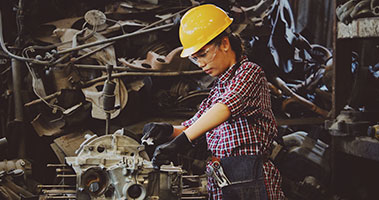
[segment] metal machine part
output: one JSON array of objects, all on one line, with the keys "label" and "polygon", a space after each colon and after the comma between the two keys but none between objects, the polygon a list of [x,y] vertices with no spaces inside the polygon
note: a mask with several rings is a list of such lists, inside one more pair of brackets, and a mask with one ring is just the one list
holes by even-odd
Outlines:
[{"label": "metal machine part", "polygon": [[27,171],[29,174],[31,170],[31,164],[29,161],[22,159],[17,159],[13,160],[5,160],[0,162],[0,171],[8,172],[16,170],[20,170]]},{"label": "metal machine part", "polygon": [[123,135],[121,131],[116,131],[114,134],[106,135],[99,137],[95,136],[89,137],[78,149],[76,157],[66,157],[66,161],[74,170],[76,174],[77,189],[76,196],[77,199],[134,199],[138,200],[149,199],[180,199],[182,188],[182,168],[171,165],[163,166],[159,171],[153,169],[152,164],[144,150],[144,146],[140,144],[130,137]]},{"label": "metal machine part", "polygon": [[221,165],[220,162],[216,161],[214,161],[209,167],[206,172],[207,176],[212,177],[216,180],[217,185],[221,188],[222,188],[231,184],[231,183],[225,174]]}]

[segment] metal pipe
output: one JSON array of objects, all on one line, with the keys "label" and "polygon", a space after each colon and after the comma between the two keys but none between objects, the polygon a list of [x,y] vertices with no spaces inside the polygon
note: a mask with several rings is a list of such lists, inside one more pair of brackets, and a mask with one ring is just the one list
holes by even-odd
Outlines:
[{"label": "metal pipe", "polygon": [[60,178],[76,178],[77,175],[75,174],[58,174],[57,177]]},{"label": "metal pipe", "polygon": [[45,194],[76,194],[76,190],[72,190],[58,189],[45,189],[41,191]]},{"label": "metal pipe", "polygon": [[37,185],[38,188],[68,188],[77,187],[75,185]]},{"label": "metal pipe", "polygon": [[105,134],[108,135],[110,130],[110,126],[111,112],[115,111],[114,110],[115,97],[114,93],[115,85],[117,85],[113,82],[112,81],[112,74],[113,66],[111,65],[107,65],[106,72],[107,70],[107,80],[104,85],[103,92],[103,108],[106,113],[106,121]]},{"label": "metal pipe", "polygon": [[[43,97],[44,100],[46,101],[47,101],[54,98],[59,96],[59,94],[60,96],[62,92],[60,91],[58,91],[50,95]],[[35,104],[41,103],[43,100],[41,99],[38,99],[34,100],[23,105],[26,107],[28,107]]]},{"label": "metal pipe", "polygon": [[98,41],[77,46],[77,47],[72,48],[57,52],[56,55],[58,55],[68,53],[74,51],[80,50],[86,48],[98,45],[103,44],[109,43],[118,40],[123,39],[134,36],[138,35],[155,31],[171,27],[175,24],[171,23],[169,24],[167,24],[160,26],[135,32],[118,36],[112,37],[114,38],[109,38],[104,40]]},{"label": "metal pipe", "polygon": [[[102,70],[106,70],[106,66],[98,65],[81,64],[75,64],[74,66],[78,68],[87,69],[93,69]],[[115,71],[130,71],[129,69],[123,66],[114,66],[113,69]],[[68,66],[63,64],[59,64],[55,66],[58,66],[56,67],[66,66]]]},{"label": "metal pipe", "polygon": [[64,164],[47,164],[47,167],[68,167],[68,165]]},{"label": "metal pipe", "polygon": [[22,62],[16,59],[12,59],[12,70],[13,90],[14,101],[15,117],[15,121],[22,122],[23,120],[23,106],[21,92],[22,85],[21,74],[21,68]]},{"label": "metal pipe", "polygon": [[81,56],[73,59],[73,60],[69,62],[74,63],[82,59],[92,55],[99,51],[108,47],[114,44],[114,42],[110,42],[112,43],[109,43],[96,49]]},{"label": "metal pipe", "polygon": [[42,198],[51,199],[76,199],[76,196],[45,196]]},{"label": "metal pipe", "polygon": [[[202,70],[194,70],[192,71],[188,71],[170,72],[123,72],[111,74],[113,78],[118,78],[126,76],[172,76],[187,75],[202,74],[205,72]],[[81,86],[84,87],[88,87],[93,84],[98,82],[103,81],[107,79],[107,76],[101,76],[103,77],[99,77],[86,82]]]}]

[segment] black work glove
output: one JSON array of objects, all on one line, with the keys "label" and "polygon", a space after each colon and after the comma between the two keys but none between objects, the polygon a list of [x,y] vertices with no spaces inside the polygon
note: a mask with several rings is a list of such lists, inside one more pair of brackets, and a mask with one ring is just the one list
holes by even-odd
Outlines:
[{"label": "black work glove", "polygon": [[152,122],[151,123],[145,124],[143,130],[143,136],[141,139],[141,141],[147,140],[148,138],[152,138],[154,145],[159,145],[165,143],[169,141],[172,134],[174,130],[174,127],[170,124],[166,123],[162,123]]},{"label": "black work glove", "polygon": [[187,151],[194,147],[184,132],[182,132],[182,133],[171,141],[164,144],[160,145],[156,148],[153,156],[152,163],[154,167],[159,169],[161,165],[165,164],[169,164],[176,156],[178,152],[179,153],[189,152]]}]

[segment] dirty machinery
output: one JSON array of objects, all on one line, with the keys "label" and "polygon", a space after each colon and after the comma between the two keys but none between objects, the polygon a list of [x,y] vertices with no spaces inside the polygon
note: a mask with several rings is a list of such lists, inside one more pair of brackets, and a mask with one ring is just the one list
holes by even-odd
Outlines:
[{"label": "dirty machinery", "polygon": [[[26,160],[24,166],[16,165],[10,168],[0,168],[0,198],[17,199],[22,195],[26,199],[168,199],[207,199],[205,169],[207,154],[202,153],[207,149],[204,141],[199,141],[199,150],[178,156],[177,161],[158,170],[153,168],[150,161],[151,149],[140,144],[142,122],[154,118],[177,121],[188,119],[194,113],[199,102],[208,94],[208,89],[214,79],[206,75],[187,60],[179,57],[181,50],[177,32],[181,15],[190,8],[201,3],[214,3],[230,13],[234,19],[233,30],[245,40],[249,58],[262,66],[269,76],[275,115],[286,119],[316,116],[322,119],[327,117],[331,99],[331,84],[330,77],[332,62],[330,50],[320,45],[309,44],[307,40],[294,32],[294,21],[288,1],[270,0],[235,1],[159,1],[149,0],[131,1],[81,0],[30,1],[20,0],[16,3],[1,1],[2,8],[0,66],[1,72],[0,149],[3,143],[8,143],[8,156],[0,155],[0,159],[29,158],[33,161],[33,177],[30,172],[31,166]],[[324,195],[329,173],[328,162],[328,145],[304,132],[297,132],[297,127],[279,128],[285,137],[275,145],[272,158],[284,175],[285,192],[300,199],[308,196],[302,191],[310,191],[315,199]],[[309,170],[299,174],[297,168],[300,164]],[[9,20],[12,15],[16,22],[14,26]],[[21,187],[10,187],[13,181]],[[316,96],[307,99],[309,93]]]},{"label": "dirty machinery", "polygon": [[79,149],[76,157],[66,157],[66,162],[74,169],[76,176],[77,188],[76,199],[136,199],[140,200],[147,199],[181,199],[182,170],[180,167],[170,166],[164,166],[159,170],[154,169],[142,145],[130,137],[123,135],[121,130],[110,135],[105,135],[100,137],[88,135],[86,140],[82,144]]}]

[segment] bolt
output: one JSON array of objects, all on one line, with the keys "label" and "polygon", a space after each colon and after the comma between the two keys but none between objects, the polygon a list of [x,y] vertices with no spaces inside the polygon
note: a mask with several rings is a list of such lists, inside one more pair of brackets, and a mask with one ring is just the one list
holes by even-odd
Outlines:
[{"label": "bolt", "polygon": [[94,182],[90,184],[89,189],[90,192],[94,193],[98,191],[100,187],[99,188],[99,183],[98,182]]}]

